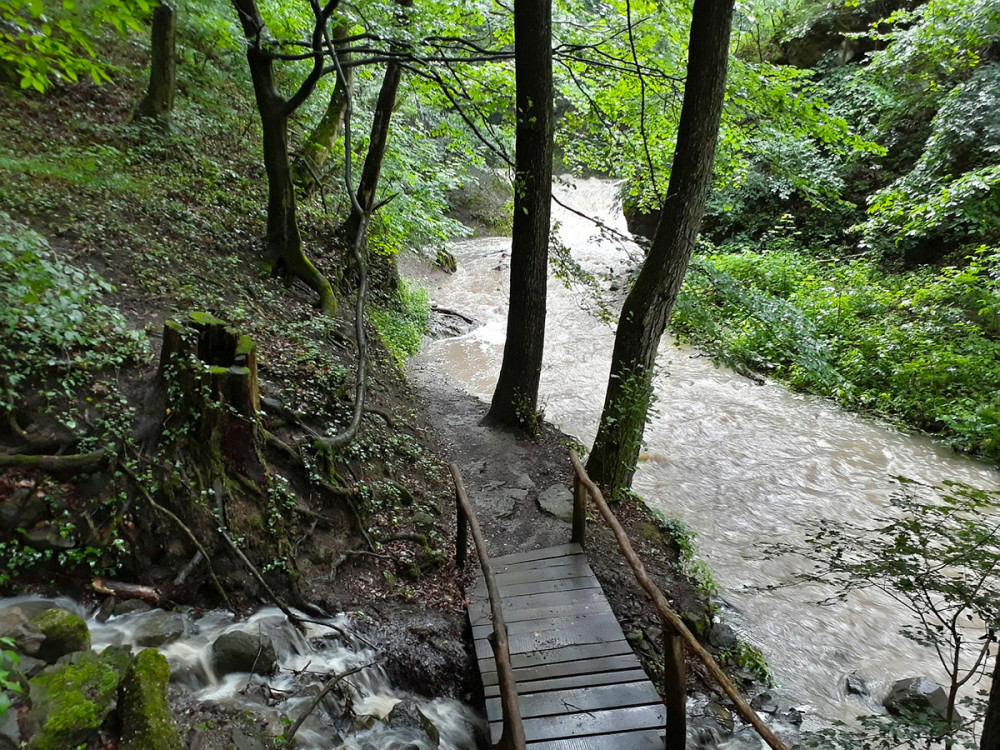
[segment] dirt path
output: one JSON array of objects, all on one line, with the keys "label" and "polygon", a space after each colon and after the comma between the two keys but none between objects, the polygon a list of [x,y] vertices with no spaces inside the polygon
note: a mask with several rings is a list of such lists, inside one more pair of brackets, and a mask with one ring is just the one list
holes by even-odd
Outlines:
[{"label": "dirt path", "polygon": [[465,392],[425,361],[416,360],[410,367],[409,378],[418,390],[418,400],[442,447],[444,456],[459,466],[468,495],[483,529],[490,556],[496,556],[521,551],[567,543],[570,535],[570,523],[540,509],[537,500],[540,493],[557,488],[568,491],[572,481],[572,471],[567,452],[568,437],[548,426],[537,439],[528,439],[503,430],[482,425],[488,406]]}]

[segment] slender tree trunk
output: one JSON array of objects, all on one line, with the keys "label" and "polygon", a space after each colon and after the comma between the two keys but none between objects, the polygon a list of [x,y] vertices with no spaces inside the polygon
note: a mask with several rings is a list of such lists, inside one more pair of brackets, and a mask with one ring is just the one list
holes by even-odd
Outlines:
[{"label": "slender tree trunk", "polygon": [[1000,654],[996,654],[994,664],[994,670],[992,678],[992,685],[982,731],[980,750],[1000,750]]},{"label": "slender tree trunk", "polygon": [[151,63],[150,80],[147,92],[136,111],[137,118],[153,118],[163,130],[169,130],[176,89],[176,44],[177,10],[168,0],[161,0],[153,12],[151,39]]},{"label": "slender tree trunk", "polygon": [[511,263],[510,298],[504,354],[497,385],[493,395],[489,418],[499,424],[533,430],[537,417],[537,403],[544,344],[548,246],[550,226],[553,134],[553,96],[551,38],[551,0],[515,0],[514,7],[517,123],[516,130],[514,202]]},{"label": "slender tree trunk", "polygon": [[[318,187],[318,180],[340,133],[342,121],[347,106],[349,89],[352,85],[353,68],[344,68],[344,79],[337,77],[335,87],[323,116],[305,141],[299,154],[293,165],[293,182],[307,194]],[[346,36],[348,27],[342,23],[333,32],[335,38]],[[340,60],[345,61],[349,59],[350,54],[340,53]],[[344,45],[337,45],[339,50]]]},{"label": "slender tree trunk", "polygon": [[[395,106],[396,98],[401,79],[402,69],[397,62],[389,62],[387,67],[377,101],[372,125],[369,145],[357,193],[358,203],[365,214],[370,213],[374,205],[388,138],[392,112]],[[347,240],[353,247],[361,226],[361,216],[354,207],[346,223]]]},{"label": "slender tree trunk", "polygon": [[710,181],[725,89],[733,0],[695,0],[692,17],[687,78],[670,183],[650,251],[624,304],[617,331],[609,382],[598,433],[586,468],[593,480],[615,495],[631,486],[652,394],[652,379],[658,346],[681,286],[698,234]]},{"label": "slender tree trunk", "polygon": [[248,40],[247,58],[262,126],[264,163],[268,181],[268,215],[265,260],[272,270],[279,273],[289,273],[301,279],[318,294],[320,307],[329,312],[336,311],[337,301],[330,284],[305,255],[296,217],[296,205],[288,149],[288,102],[279,94],[275,83],[272,58],[268,52],[257,43],[264,32],[264,25],[254,0],[233,0]]}]

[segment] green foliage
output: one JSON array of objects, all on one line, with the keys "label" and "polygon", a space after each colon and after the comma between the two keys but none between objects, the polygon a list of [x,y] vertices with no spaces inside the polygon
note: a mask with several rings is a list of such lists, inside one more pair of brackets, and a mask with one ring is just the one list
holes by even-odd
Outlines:
[{"label": "green foliage", "polygon": [[711,570],[706,563],[697,553],[697,534],[685,523],[676,519],[669,519],[656,509],[651,509],[652,514],[660,531],[678,547],[681,572],[694,583],[696,589],[706,598],[718,595],[718,587]]},{"label": "green foliage", "polygon": [[[139,332],[131,330],[122,315],[100,303],[98,298],[111,290],[111,286],[97,276],[69,264],[50,249],[45,239],[0,213],[0,340],[0,412],[12,410],[27,394],[36,392],[40,383],[55,375],[55,382],[41,393],[51,402],[60,397],[71,401],[91,382],[101,369],[121,366],[126,360],[145,354],[145,339]],[[77,426],[70,416],[65,425],[72,430]]]},{"label": "green foliage", "polygon": [[957,448],[995,458],[1000,456],[1000,404],[994,384],[1000,377],[1000,252],[981,247],[962,266],[889,274],[868,258],[842,263],[823,262],[788,251],[719,253],[695,258],[671,322],[681,336],[696,342],[735,366],[766,372],[784,380],[797,389],[832,396],[845,406],[938,434]]},{"label": "green foliage", "polygon": [[98,84],[110,80],[108,66],[97,51],[95,39],[102,27],[112,28],[124,37],[129,31],[142,31],[142,17],[148,13],[151,4],[146,0],[0,0],[0,59],[13,68],[22,88],[43,92],[59,79],[76,81],[81,77],[88,77]]},{"label": "green foliage", "polygon": [[[887,255],[903,254],[922,243],[935,243],[945,251],[966,242],[996,242],[1000,237],[1000,99],[1000,64],[979,67],[967,82],[959,84],[945,97],[931,125],[931,133],[915,166],[891,185],[869,197],[869,219],[862,228],[866,243]],[[931,257],[940,257],[942,250],[937,250]]]},{"label": "green foliage", "polygon": [[370,318],[384,344],[398,365],[403,368],[408,357],[414,355],[419,351],[429,314],[429,299],[425,289],[405,282],[401,284],[398,303],[373,309],[370,314]]},{"label": "green foliage", "polygon": [[774,675],[766,661],[763,652],[757,647],[744,641],[738,641],[733,649],[724,650],[720,656],[725,663],[749,673],[759,682],[769,687],[775,686]]},{"label": "green foliage", "polygon": [[[901,716],[877,715],[858,716],[858,726],[848,726],[839,720],[830,728],[803,733],[801,747],[823,750],[897,750],[901,748],[930,748],[945,747],[951,750],[976,750],[979,746],[978,739],[968,724],[958,727],[950,726],[933,710],[913,711],[902,709]],[[974,705],[981,709],[981,700]]]},{"label": "green foliage", "polygon": [[13,674],[13,670],[19,662],[19,655],[14,651],[15,645],[14,641],[8,637],[0,637],[0,719],[5,718],[11,704],[8,692],[19,694],[23,692],[23,687]]}]

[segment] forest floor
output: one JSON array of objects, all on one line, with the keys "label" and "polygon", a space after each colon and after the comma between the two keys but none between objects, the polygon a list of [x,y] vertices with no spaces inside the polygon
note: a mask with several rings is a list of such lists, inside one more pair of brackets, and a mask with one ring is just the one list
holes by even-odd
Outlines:
[{"label": "forest floor", "polygon": [[[0,241],[15,248],[35,231],[45,244],[36,270],[60,280],[62,264],[93,270],[113,285],[101,298],[78,303],[80,315],[100,321],[115,309],[143,341],[142,354],[112,370],[95,370],[61,395],[51,389],[56,369],[19,394],[16,431],[0,423],[0,453],[20,453],[25,433],[118,445],[119,452],[103,472],[47,472],[23,466],[0,469],[0,505],[26,487],[47,503],[41,516],[23,524],[41,532],[65,533],[63,518],[85,519],[92,533],[66,554],[33,548],[15,527],[0,529],[0,570],[8,572],[0,593],[27,592],[95,599],[89,584],[96,565],[124,581],[165,588],[164,601],[206,610],[220,605],[203,568],[180,590],[168,585],[193,552],[163,519],[143,518],[134,499],[146,491],[183,509],[184,483],[130,441],[145,395],[155,380],[164,321],[207,310],[234,324],[256,342],[265,427],[276,439],[263,452],[270,484],[259,488],[263,519],[247,526],[248,552],[262,566],[270,560],[268,514],[277,512],[289,544],[268,580],[292,605],[312,604],[328,612],[351,610],[368,614],[363,632],[386,653],[385,665],[396,686],[430,696],[448,696],[479,703],[462,591],[472,572],[454,566],[456,508],[447,463],[457,462],[493,555],[568,542],[569,524],[541,510],[537,496],[553,486],[570,488],[569,438],[546,425],[532,439],[482,425],[485,405],[429,369],[415,365],[408,381],[369,323],[372,361],[367,406],[358,438],[325,468],[326,487],[316,484],[315,437],[341,430],[352,407],[355,360],[352,290],[342,285],[340,311],[333,319],[317,311],[310,290],[260,272],[266,184],[254,141],[240,132],[255,120],[244,89],[233,92],[233,122],[194,107],[177,115],[175,135],[164,135],[128,121],[142,84],[127,77],[123,85],[57,87],[45,96],[1,90],[0,111],[7,134],[0,153]],[[662,670],[660,621],[604,525],[590,522],[587,554],[630,640],[655,680]],[[710,627],[708,604],[680,571],[677,547],[640,501],[626,501],[615,509],[649,572],[699,633]],[[312,202],[301,219],[308,251],[321,270],[336,279],[343,264],[336,218]],[[226,555],[208,523],[205,540],[220,579],[242,614],[268,601],[248,572]],[[392,270],[375,268],[372,304],[392,307]],[[202,735],[197,747],[227,746],[226,721],[214,715],[215,740]],[[123,528],[132,530],[128,541],[144,551],[118,554]],[[691,688],[707,692],[698,667],[689,670]],[[152,479],[141,489],[118,468]],[[180,722],[190,735],[201,718],[197,713]],[[41,311],[72,329],[65,311]],[[81,416],[76,435],[64,435],[73,414]],[[220,97],[236,83],[220,82]],[[280,488],[278,506],[267,500]],[[212,78],[197,85],[212,91]]]}]

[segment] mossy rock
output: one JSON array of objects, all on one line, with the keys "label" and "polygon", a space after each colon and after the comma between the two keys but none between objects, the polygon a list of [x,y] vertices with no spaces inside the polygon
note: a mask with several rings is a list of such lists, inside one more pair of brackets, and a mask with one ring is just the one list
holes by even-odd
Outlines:
[{"label": "mossy rock", "polygon": [[120,750],[181,750],[182,746],[179,732],[170,710],[167,695],[167,688],[170,678],[170,670],[166,658],[154,649],[145,649],[133,657],[119,688],[119,712],[122,722]]},{"label": "mossy rock", "polygon": [[660,529],[653,523],[644,522],[639,524],[637,530],[639,537],[651,544],[656,545],[662,545],[664,542],[664,536]]},{"label": "mossy rock", "polygon": [[39,648],[37,656],[51,664],[63,656],[72,652],[89,650],[91,645],[91,635],[85,622],[78,616],[64,609],[55,608],[44,611],[32,619],[30,625],[44,635],[44,640]]},{"label": "mossy rock", "polygon": [[66,750],[87,742],[96,735],[108,714],[117,691],[121,675],[128,658],[128,649],[120,647],[109,647],[99,654],[89,651],[77,652],[67,656],[61,663],[47,667],[30,681],[29,700],[31,708],[26,722],[31,738],[28,744],[29,750]]}]

